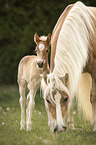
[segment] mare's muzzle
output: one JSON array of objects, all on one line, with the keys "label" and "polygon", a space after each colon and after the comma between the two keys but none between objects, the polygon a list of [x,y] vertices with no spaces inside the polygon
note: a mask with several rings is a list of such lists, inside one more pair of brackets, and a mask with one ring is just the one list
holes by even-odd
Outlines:
[{"label": "mare's muzzle", "polygon": [[40,61],[42,60],[38,61],[37,60],[37,64],[39,68],[42,68],[44,65],[44,61]]},{"label": "mare's muzzle", "polygon": [[58,126],[56,126],[54,130],[54,132],[61,132],[66,131],[66,126],[62,126],[62,128],[58,128]]}]

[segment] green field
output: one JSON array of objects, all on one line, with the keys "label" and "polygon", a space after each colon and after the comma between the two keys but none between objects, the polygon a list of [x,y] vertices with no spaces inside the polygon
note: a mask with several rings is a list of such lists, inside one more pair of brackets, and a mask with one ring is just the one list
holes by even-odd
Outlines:
[{"label": "green field", "polygon": [[0,86],[0,145],[44,145],[48,144],[46,145],[96,145],[96,133],[94,133],[93,134],[91,125],[88,121],[86,124],[82,118],[83,117],[78,117],[76,103],[74,103],[74,122],[76,130],[74,132],[67,128],[66,132],[58,133],[54,133],[50,132],[50,130],[47,124],[48,124],[47,116],[44,104],[42,97],[40,97],[40,93],[38,90],[35,100],[36,103],[35,108],[33,113],[32,122],[32,131],[28,132],[24,131],[20,131],[20,113],[19,98],[18,87],[16,86]]}]

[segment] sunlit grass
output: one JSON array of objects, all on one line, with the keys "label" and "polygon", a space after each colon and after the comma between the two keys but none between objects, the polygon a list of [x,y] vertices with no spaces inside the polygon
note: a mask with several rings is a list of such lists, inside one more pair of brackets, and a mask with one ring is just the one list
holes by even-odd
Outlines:
[{"label": "sunlit grass", "polygon": [[0,145],[39,145],[37,144],[42,145],[46,144],[51,145],[96,145],[96,134],[92,132],[92,128],[90,123],[89,122],[85,123],[83,119],[78,117],[77,108],[75,103],[74,106],[74,115],[73,113],[74,118],[74,122],[76,130],[75,131],[71,131],[67,126],[67,130],[66,132],[58,133],[54,133],[50,132],[50,130],[48,126],[47,114],[45,108],[43,100],[43,98],[39,96],[40,92],[38,91],[36,95],[35,102],[36,102],[35,107],[33,112],[32,121],[32,130],[29,132],[24,131],[20,131],[20,113],[19,98],[18,87],[16,86],[1,86],[0,89]]}]

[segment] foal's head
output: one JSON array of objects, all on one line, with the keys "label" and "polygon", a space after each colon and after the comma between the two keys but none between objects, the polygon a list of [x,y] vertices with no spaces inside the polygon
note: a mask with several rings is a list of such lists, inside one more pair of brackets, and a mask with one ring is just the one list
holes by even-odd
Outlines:
[{"label": "foal's head", "polygon": [[40,37],[36,34],[38,33],[35,33],[34,38],[34,40],[37,46],[36,47],[37,55],[38,59],[37,60],[37,64],[39,68],[43,68],[44,65],[47,64],[48,58],[49,47],[51,39],[51,35],[50,32],[46,38],[46,36],[42,36]]},{"label": "foal's head", "polygon": [[[44,93],[45,102],[47,111],[50,114],[47,116],[51,116],[51,120],[50,117],[48,117],[49,121],[49,126],[51,130],[58,131],[62,131],[66,130],[65,120],[66,116],[66,114],[69,98],[69,91],[67,87],[68,87],[69,80],[69,76],[67,73],[64,77],[58,78],[59,77],[52,75],[54,76],[50,76],[50,73],[47,79],[47,82],[46,79],[45,75],[43,80],[44,80],[46,85]],[[44,82],[43,83],[44,85]]]}]

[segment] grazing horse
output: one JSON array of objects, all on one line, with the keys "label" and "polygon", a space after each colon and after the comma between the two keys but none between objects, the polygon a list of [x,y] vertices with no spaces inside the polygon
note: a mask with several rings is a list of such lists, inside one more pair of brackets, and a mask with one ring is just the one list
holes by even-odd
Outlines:
[{"label": "grazing horse", "polygon": [[[91,91],[88,91],[91,92],[91,104],[92,104],[92,111],[93,111],[93,131],[96,131],[96,8],[95,7],[87,7],[82,2],[76,2],[75,4],[69,5],[61,15],[54,28],[51,39],[51,73],[49,75],[44,76],[42,80],[42,86],[44,90],[45,105],[46,105],[47,113],[48,113],[48,123],[49,124],[51,130],[54,130],[54,131],[62,131],[66,129],[65,118],[66,118],[66,112],[68,107],[68,119],[67,121],[69,126],[74,130],[75,128],[74,127],[73,113],[72,110],[74,96],[76,96],[77,95],[78,99],[80,98],[81,100],[77,102],[80,103],[79,105],[80,108],[80,104],[83,110],[84,105],[81,105],[82,103],[79,102],[82,102],[85,103],[85,107],[88,101],[86,101],[87,97],[83,99],[83,97],[80,98],[80,97],[83,94],[83,96],[87,94],[89,96],[89,94],[85,92],[87,91],[87,88],[91,89]],[[90,110],[85,109],[86,117],[87,117],[87,114],[90,114]],[[92,89],[91,89],[91,79],[90,79],[90,76],[88,75],[88,73],[91,75],[92,78]],[[83,76],[81,75],[83,72],[89,72]],[[84,88],[81,87],[83,81],[85,85],[83,85]],[[78,94],[78,92],[80,92],[81,89],[84,92]],[[89,87],[87,83],[90,82],[89,84],[90,86]],[[85,86],[88,86],[87,88],[85,88]],[[86,89],[86,91],[84,91],[84,88]],[[87,111],[89,111],[89,113],[87,113]],[[86,78],[87,80],[84,80]]]},{"label": "grazing horse", "polygon": [[49,73],[48,56],[49,48],[51,37],[50,33],[47,37],[43,36],[40,37],[40,39],[36,32],[34,36],[34,40],[37,46],[36,45],[37,56],[34,55],[26,56],[23,58],[21,60],[19,64],[18,71],[18,80],[20,96],[21,114],[21,120],[20,124],[21,126],[21,130],[25,128],[25,95],[26,86],[29,90],[29,94],[27,96],[27,101],[26,118],[26,131],[31,130],[31,124],[32,112],[34,108],[35,103],[34,100],[36,92],[38,88],[39,86],[40,88],[41,77],[40,75],[46,72],[47,73]]}]

